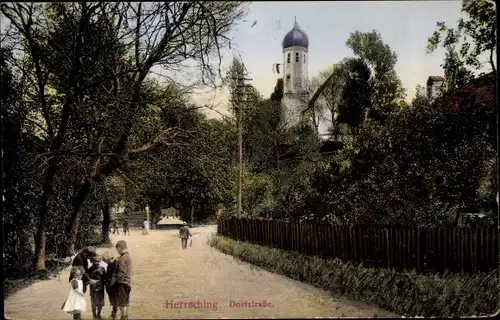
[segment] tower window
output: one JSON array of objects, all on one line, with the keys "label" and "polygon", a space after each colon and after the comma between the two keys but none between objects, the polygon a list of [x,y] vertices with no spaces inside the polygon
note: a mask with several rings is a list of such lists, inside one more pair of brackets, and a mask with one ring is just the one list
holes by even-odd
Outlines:
[{"label": "tower window", "polygon": [[299,62],[299,54],[297,51],[296,56],[296,62]]},{"label": "tower window", "polygon": [[306,62],[306,54],[303,55],[304,61],[304,65]]},{"label": "tower window", "polygon": [[288,53],[287,56],[287,63],[290,63],[291,57],[290,58],[290,53]]}]

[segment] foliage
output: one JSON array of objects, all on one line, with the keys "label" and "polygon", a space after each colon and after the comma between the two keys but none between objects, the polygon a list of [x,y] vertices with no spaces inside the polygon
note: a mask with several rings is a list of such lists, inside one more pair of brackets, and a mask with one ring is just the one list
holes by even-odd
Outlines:
[{"label": "foliage", "polygon": [[4,223],[4,274],[8,275],[14,269],[26,271],[31,267],[33,254],[32,240],[33,222],[36,213],[34,209],[36,205],[36,195],[41,186],[37,181],[39,173],[36,169],[40,164],[35,155],[44,151],[40,146],[37,137],[23,130],[23,125],[27,111],[23,104],[19,103],[21,98],[22,86],[18,79],[13,74],[6,58],[12,53],[5,48],[1,48],[2,111],[2,161],[3,168],[2,179],[5,187],[3,195],[4,199],[3,205],[4,213],[3,219]]},{"label": "foliage", "polygon": [[209,245],[225,253],[269,271],[273,272],[315,285],[336,294],[344,295],[363,302],[375,304],[388,310],[407,317],[422,316],[451,317],[489,315],[494,313],[497,309],[497,293],[500,288],[500,283],[497,270],[491,273],[467,274],[455,274],[449,273],[440,275],[428,276],[419,275],[412,271],[403,273],[399,273],[385,269],[367,268],[361,265],[357,266],[337,260],[327,260],[272,248],[237,241],[220,236],[214,236],[209,239]]},{"label": "foliage", "polygon": [[[8,57],[12,68],[27,85],[22,97],[30,103],[26,116],[37,129],[23,128],[37,134],[47,152],[40,152],[41,162],[45,164],[39,168],[42,184],[37,205],[36,268],[44,269],[45,242],[50,228],[50,217],[54,204],[63,208],[71,215],[58,221],[65,226],[64,244],[61,250],[67,253],[76,240],[81,221],[86,221],[84,212],[91,212],[103,203],[92,203],[92,193],[140,153],[167,143],[176,135],[168,125],[154,120],[148,100],[152,67],[161,66],[174,75],[180,73],[187,63],[200,68],[200,80],[193,84],[182,83],[183,87],[204,83],[214,83],[220,76],[220,50],[230,44],[226,34],[245,13],[245,4],[238,2],[213,3],[208,5],[200,2],[180,3],[85,3],[23,4],[2,4],[1,10],[8,23],[2,38],[2,46],[11,47],[16,54]],[[72,187],[60,191],[57,185],[69,182]]]},{"label": "foliage", "polygon": [[446,26],[445,22],[437,22],[437,28],[428,40],[427,51],[434,52],[440,45],[447,50],[445,63],[442,65],[445,71],[446,79],[446,90],[452,90],[464,84],[473,77],[473,72],[483,69],[482,55],[488,54],[488,62],[492,72],[496,72],[495,60],[496,50],[496,6],[494,2],[483,0],[462,0],[462,12],[466,15],[465,19],[461,17],[458,21],[456,30]]},{"label": "foliage", "polygon": [[404,104],[404,91],[395,71],[395,65],[398,57],[382,39],[379,33],[375,31],[362,33],[358,31],[352,32],[345,45],[353,50],[355,57],[345,59],[319,73],[317,77],[313,78],[312,85],[316,92],[312,99],[320,98],[330,113],[332,122],[330,130],[333,134],[335,139],[339,139],[340,124],[344,123],[348,125],[351,133],[355,133],[363,122],[369,118],[383,124],[388,117],[399,110]]},{"label": "foliage", "polygon": [[368,89],[363,95],[370,96],[371,105],[367,116],[383,124],[386,119],[403,105],[404,91],[395,70],[397,59],[396,53],[392,51],[388,45],[384,43],[379,33],[374,30],[373,31],[364,33],[357,31],[351,34],[346,43],[348,47],[352,49],[355,55],[359,57],[366,65],[370,66],[371,72],[370,82],[373,93],[371,97]]},{"label": "foliage", "polygon": [[343,169],[337,165],[330,165],[328,169],[318,174],[328,176],[333,189],[321,191],[326,195],[326,204],[334,215],[348,223],[363,222],[398,225],[436,226],[457,223],[460,212],[492,212],[495,186],[494,174],[495,138],[494,107],[492,103],[494,81],[491,76],[474,82],[430,105],[428,98],[417,95],[411,108],[405,109],[389,119],[384,127],[372,121],[363,124],[351,150],[345,149],[331,160],[336,164],[348,163]]},{"label": "foliage", "polygon": [[273,92],[270,97],[270,100],[276,102],[280,103],[283,97],[283,78],[280,78],[278,79]]}]

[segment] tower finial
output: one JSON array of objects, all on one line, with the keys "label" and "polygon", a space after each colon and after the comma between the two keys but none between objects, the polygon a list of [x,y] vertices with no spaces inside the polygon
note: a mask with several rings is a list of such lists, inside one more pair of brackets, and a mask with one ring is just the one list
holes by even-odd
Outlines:
[{"label": "tower finial", "polygon": [[296,18],[296,16],[294,16],[294,22],[297,23]]}]

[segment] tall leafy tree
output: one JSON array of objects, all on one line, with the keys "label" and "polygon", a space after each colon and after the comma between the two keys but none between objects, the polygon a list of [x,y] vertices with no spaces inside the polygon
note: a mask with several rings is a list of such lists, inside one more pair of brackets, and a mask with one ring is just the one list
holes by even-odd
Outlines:
[{"label": "tall leafy tree", "polygon": [[491,71],[496,74],[496,6],[494,2],[486,0],[462,0],[462,12],[467,16],[458,20],[456,29],[449,27],[443,22],[437,22],[437,28],[428,40],[427,48],[427,52],[431,53],[441,46],[447,50],[447,53],[443,67],[447,76],[446,80],[448,91],[462,85],[473,76],[473,73],[484,68],[483,56],[486,56]]},{"label": "tall leafy tree", "polygon": [[[165,128],[158,127],[151,141],[139,141],[132,138],[141,128],[137,127],[137,118],[147,114],[147,104],[142,100],[143,87],[154,66],[161,66],[174,74],[186,62],[199,66],[201,71],[200,82],[213,83],[220,75],[220,49],[229,44],[229,39],[225,36],[245,12],[244,4],[235,2],[205,4],[200,2],[180,3],[83,3],[75,4],[2,4],[1,10],[10,25],[11,43],[19,45],[16,49],[24,53],[13,60],[20,71],[35,84],[31,94],[38,109],[37,113],[50,156],[44,172],[44,188],[40,199],[38,229],[36,240],[36,267],[43,270],[46,235],[46,226],[53,186],[59,172],[60,156],[69,152],[77,159],[84,174],[74,190],[71,218],[67,221],[65,246],[61,251],[68,251],[75,241],[83,213],[82,209],[95,183],[103,181],[126,163],[130,157],[164,141]],[[49,85],[56,90],[55,94],[49,90]]]},{"label": "tall leafy tree", "polygon": [[371,107],[368,116],[382,123],[392,114],[398,111],[404,104],[405,93],[400,80],[396,73],[395,68],[397,60],[397,56],[383,40],[381,36],[377,31],[373,30],[372,32],[362,32],[356,31],[351,34],[346,43],[348,47],[352,49],[355,55],[361,59],[364,63],[370,67],[371,71],[370,81],[373,92],[371,99]]}]

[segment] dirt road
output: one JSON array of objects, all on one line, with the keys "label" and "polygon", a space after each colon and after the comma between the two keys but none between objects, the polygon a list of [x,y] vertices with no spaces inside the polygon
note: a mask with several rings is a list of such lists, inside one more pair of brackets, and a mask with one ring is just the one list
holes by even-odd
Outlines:
[{"label": "dirt road", "polygon": [[[181,249],[177,230],[152,230],[149,235],[142,235],[140,231],[132,231],[131,236],[114,236],[113,241],[123,239],[128,242],[133,263],[131,302],[129,319],[211,318],[286,317],[355,317],[392,316],[392,314],[371,306],[332,297],[326,292],[269,272],[258,270],[227,255],[221,253],[207,245],[207,239],[215,230],[215,226],[192,228],[193,239],[192,246],[185,250]],[[39,282],[14,294],[4,301],[6,319],[71,319],[70,315],[65,314],[60,308],[68,293],[69,285],[67,281],[69,274],[69,267],[61,273],[61,277]],[[83,319],[92,319],[90,308],[90,299],[87,294],[87,311]],[[106,296],[106,305],[103,311],[103,320],[110,316],[110,309]],[[262,302],[266,300],[266,306],[249,306],[253,302]],[[97,252],[101,253],[111,249],[99,248]],[[116,256],[116,250],[111,250]],[[189,302],[194,302],[190,307]]]}]

